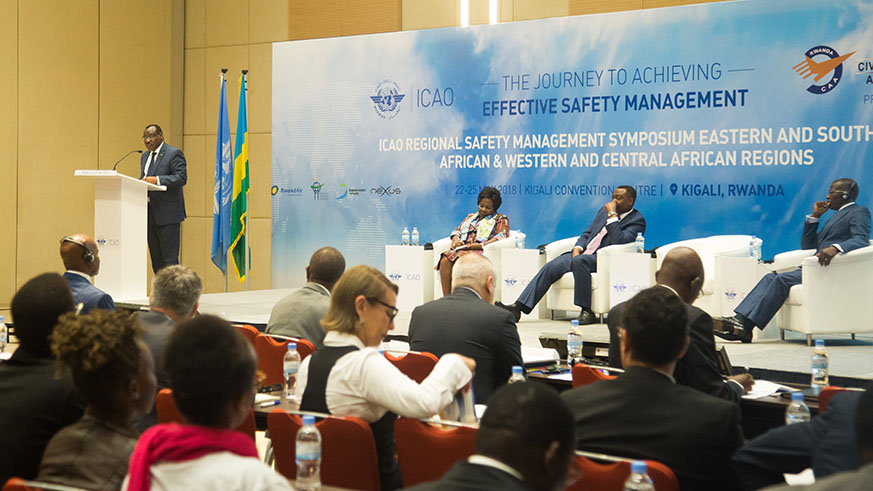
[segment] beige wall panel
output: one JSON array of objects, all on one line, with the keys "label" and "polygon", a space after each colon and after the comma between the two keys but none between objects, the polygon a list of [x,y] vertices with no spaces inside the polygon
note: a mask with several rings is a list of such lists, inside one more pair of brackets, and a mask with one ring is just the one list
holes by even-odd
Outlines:
[{"label": "beige wall panel", "polygon": [[228,111],[231,133],[236,131],[239,94],[239,80],[242,69],[249,69],[249,49],[247,45],[216,48],[207,48],[205,58],[205,85],[204,89],[205,113],[205,133],[217,133],[220,84],[220,71],[223,67],[228,69],[226,86]]},{"label": "beige wall panel", "polygon": [[250,2],[249,20],[250,26],[249,43],[259,43],[289,40],[288,33],[289,25],[287,21],[289,13],[289,0],[254,0]]},{"label": "beige wall panel", "polygon": [[[205,46],[210,47],[249,44],[249,0],[208,0],[205,4]],[[257,3],[261,0],[253,0]]]},{"label": "beige wall panel", "polygon": [[250,134],[249,139],[250,147],[249,152],[250,164],[249,169],[251,174],[250,179],[249,209],[253,218],[271,218],[271,196],[270,192],[271,184],[271,134]]},{"label": "beige wall panel", "polygon": [[271,133],[272,97],[272,44],[253,44],[249,46],[250,54],[250,67],[248,89],[249,121],[249,133]]},{"label": "beige wall panel", "polygon": [[185,0],[185,48],[200,48],[205,47],[206,19],[206,4],[207,0]]},{"label": "beige wall panel", "polygon": [[98,114],[98,1],[78,1],[75,8],[70,8],[69,2],[58,0],[32,0],[19,3],[19,123],[18,142],[19,168],[18,245],[17,278],[19,285],[36,274],[48,270],[62,271],[58,253],[58,238],[69,232],[93,232],[93,182],[84,178],[73,178],[73,170],[79,168],[93,168],[97,160]]},{"label": "beige wall panel", "polygon": [[343,4],[342,0],[289,0],[289,39],[304,39],[330,37],[342,36],[342,26]]},{"label": "beige wall panel", "polygon": [[202,278],[203,278],[207,265],[211,265],[210,251],[211,249],[211,218],[195,217],[189,217],[181,224],[180,258],[180,263],[192,269]]},{"label": "beige wall panel", "polygon": [[[0,194],[0,209],[6,210],[5,219],[7,235],[6,240],[0,241],[0,307],[7,306],[16,289],[16,258],[17,246],[15,235],[17,228],[17,217],[15,212],[17,204],[17,187],[13,184],[17,182],[18,86],[17,60],[18,54],[18,11],[17,0],[1,0],[0,5],[0,60],[4,60],[8,71],[5,77],[0,78],[0,94],[4,94],[0,101],[0,127],[0,147],[5,149],[0,159],[0,182],[9,183]],[[9,314],[0,310],[0,315]]]},{"label": "beige wall panel", "polygon": [[[570,15],[570,0],[514,0],[513,4],[513,20],[519,21],[543,18],[560,17]],[[614,0],[607,0],[608,3]]]},{"label": "beige wall panel", "polygon": [[676,6],[699,4],[712,3],[719,1],[725,1],[723,0],[643,0],[643,8],[652,8]]},{"label": "beige wall panel", "polygon": [[[141,135],[146,124],[155,123],[160,124],[168,140],[174,131],[170,109],[172,60],[171,48],[172,0],[164,0],[145,3],[102,0],[100,4],[99,58],[99,158],[100,168],[108,169],[126,153],[133,149],[144,149]],[[137,157],[132,155],[119,165],[119,171],[136,177],[139,172]],[[149,69],[144,71],[141,60],[148,60]],[[96,161],[91,167],[98,166]]]},{"label": "beige wall panel", "polygon": [[353,35],[401,31],[402,19],[402,11],[401,0],[343,0],[342,27],[342,35],[346,36]]},{"label": "beige wall panel", "polygon": [[459,25],[459,0],[403,0],[402,5],[402,30],[412,30],[447,27],[455,27]]},{"label": "beige wall panel", "polygon": [[[217,139],[217,134],[208,134],[203,136],[201,141],[203,149],[204,159],[205,163],[203,167],[204,193],[200,197],[204,216],[210,218],[212,217],[215,171],[215,154]],[[231,135],[231,147],[234,144],[233,135]]]},{"label": "beige wall panel", "polygon": [[489,0],[470,0],[470,24],[473,25],[489,24],[490,18],[490,11]]},{"label": "beige wall panel", "polygon": [[[211,258],[209,258],[204,270],[197,272],[203,283],[203,293],[221,293],[225,291],[224,280],[220,270],[211,262]],[[212,236],[211,225],[204,230],[204,243],[209,244],[211,249],[211,238]],[[229,260],[227,266],[231,268]]]},{"label": "beige wall panel", "polygon": [[[249,223],[252,233],[250,239],[250,246],[252,253],[252,268],[250,280],[250,289],[254,290],[269,289],[271,282],[271,269],[270,265],[271,259],[271,219],[251,219]],[[245,283],[238,283],[235,277],[235,273],[229,272],[229,291],[245,291]],[[213,269],[220,274],[219,269],[213,267]],[[232,268],[229,262],[229,268]]]},{"label": "beige wall panel", "polygon": [[581,15],[595,13],[613,12],[631,10],[638,10],[644,8],[643,0],[570,0],[570,15]]},{"label": "beige wall panel", "polygon": [[214,187],[214,181],[206,179],[206,169],[213,168],[215,164],[214,141],[212,154],[206,152],[206,136],[200,135],[189,135],[184,137],[182,144],[187,163],[187,182],[184,189],[187,216],[203,217],[212,216],[212,206],[206,209],[207,195],[211,198]]},{"label": "beige wall panel", "polygon": [[[205,70],[206,49],[185,49],[184,108],[184,131],[186,135],[194,134],[201,135],[206,132],[205,92],[207,84]],[[217,94],[220,81],[219,73],[212,74],[210,80]],[[216,97],[214,104],[218,104]],[[213,125],[218,124],[216,119]],[[216,131],[214,127],[211,131]]]}]

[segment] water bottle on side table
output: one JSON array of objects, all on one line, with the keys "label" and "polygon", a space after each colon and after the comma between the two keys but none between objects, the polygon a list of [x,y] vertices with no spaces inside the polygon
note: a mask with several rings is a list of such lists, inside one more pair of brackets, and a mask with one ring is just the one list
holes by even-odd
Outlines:
[{"label": "water bottle on side table", "polygon": [[296,437],[296,460],[297,468],[296,489],[304,491],[314,491],[321,489],[320,473],[321,451],[321,434],[315,426],[315,417],[307,414],[302,417],[303,426],[298,431]]},{"label": "water bottle on side table", "polygon": [[523,367],[521,366],[512,366],[512,373],[508,381],[511,384],[517,382],[523,382],[527,380],[524,374]]},{"label": "water bottle on side table", "polygon": [[824,340],[816,340],[814,351],[811,357],[811,384],[817,394],[820,390],[829,385],[828,368],[829,370],[829,359]]},{"label": "water bottle on side table", "polygon": [[574,318],[571,322],[567,337],[567,363],[572,367],[573,365],[582,361],[582,352],[583,344],[581,328],[578,320]]},{"label": "water bottle on side table", "polygon": [[636,253],[640,253],[640,254],[644,253],[645,247],[645,243],[643,234],[640,232],[638,232],[635,241],[635,249]]},{"label": "water bottle on side table", "polygon": [[8,342],[8,329],[4,321],[4,317],[0,315],[0,353],[4,352]]},{"label": "water bottle on side table", "polygon": [[417,228],[417,224],[413,229],[411,235],[411,245],[416,246],[420,245],[419,244],[420,234],[418,229]]},{"label": "water bottle on side table", "polygon": [[404,227],[401,236],[401,245],[406,246],[410,245],[410,233],[408,229],[408,227]]},{"label": "water bottle on side table", "polygon": [[655,489],[652,481],[647,474],[647,465],[645,461],[636,460],[631,463],[631,474],[624,483],[623,491],[654,491]]},{"label": "water bottle on side table", "polygon": [[291,401],[296,401],[295,394],[296,380],[301,360],[300,356],[296,349],[296,343],[292,342],[287,344],[287,350],[284,356],[283,363],[283,371],[284,391],[286,400]]},{"label": "water bottle on side table", "polygon": [[808,422],[811,418],[808,406],[805,404],[802,393],[798,391],[791,394],[791,401],[786,410],[785,421],[787,425],[804,422]]}]

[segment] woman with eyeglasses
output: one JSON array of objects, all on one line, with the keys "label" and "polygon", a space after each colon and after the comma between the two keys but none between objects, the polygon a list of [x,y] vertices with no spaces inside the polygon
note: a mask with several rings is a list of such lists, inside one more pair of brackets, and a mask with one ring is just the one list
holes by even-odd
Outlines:
[{"label": "woman with eyeglasses", "polygon": [[379,461],[381,489],[399,489],[402,484],[396,457],[393,427],[396,416],[416,418],[430,417],[451,404],[455,393],[470,383],[476,363],[472,359],[456,354],[444,354],[427,378],[420,385],[402,373],[378,351],[379,344],[393,327],[393,320],[399,310],[395,307],[398,288],[377,269],[359,264],[347,270],[335,285],[329,310],[320,323],[325,331],[324,347],[305,359],[299,370],[296,395],[301,401],[300,410],[357,417],[369,422],[374,434]]}]

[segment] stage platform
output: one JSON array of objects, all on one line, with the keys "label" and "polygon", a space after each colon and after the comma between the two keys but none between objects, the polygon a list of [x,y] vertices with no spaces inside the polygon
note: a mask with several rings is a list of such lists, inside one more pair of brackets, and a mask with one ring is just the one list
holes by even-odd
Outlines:
[{"label": "stage platform", "polygon": [[[716,337],[716,347],[726,346],[732,366],[809,373],[812,348],[807,346],[804,336],[786,331],[786,340],[772,339],[757,340],[749,345],[736,342],[722,342]],[[232,322],[252,324],[262,329],[266,326],[273,305],[296,289],[292,288],[243,292],[204,294],[200,301],[200,312],[218,315]],[[830,375],[873,380],[873,335],[859,335],[853,341],[849,335],[828,335],[818,338],[826,341],[830,359]],[[522,345],[538,347],[540,333],[565,333],[569,325],[567,320],[524,320],[517,325]],[[583,340],[608,342],[608,331],[605,323],[583,327]],[[395,329],[390,334],[407,334],[410,312],[400,312],[395,320]],[[147,308],[149,299],[133,299],[116,302],[116,306],[135,309]]]}]

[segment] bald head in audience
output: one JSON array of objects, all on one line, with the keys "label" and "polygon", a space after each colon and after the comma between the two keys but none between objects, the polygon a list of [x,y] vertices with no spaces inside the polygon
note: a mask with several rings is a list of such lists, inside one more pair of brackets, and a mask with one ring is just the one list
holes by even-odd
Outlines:
[{"label": "bald head in audience", "polygon": [[323,247],[315,252],[311,257],[309,263],[305,268],[307,282],[312,282],[320,284],[329,290],[330,292],[345,270],[345,261],[343,255],[336,249],[332,247]]},{"label": "bald head in audience", "polygon": [[466,254],[462,256],[456,261],[452,271],[452,282],[453,290],[462,287],[467,287],[473,289],[480,295],[482,299],[488,303],[493,303],[495,290],[495,275],[491,261],[483,254]]},{"label": "bald head in audience", "polygon": [[60,254],[64,265],[67,270],[80,272],[90,276],[95,276],[99,273],[100,263],[99,251],[95,240],[88,235],[79,233],[62,238],[60,244]]},{"label": "bald head in audience", "polygon": [[698,297],[703,286],[705,273],[701,259],[693,249],[686,247],[675,247],[665,257],[660,270],[656,272],[656,280],[658,284],[668,286],[674,290],[684,302],[691,304]]}]

